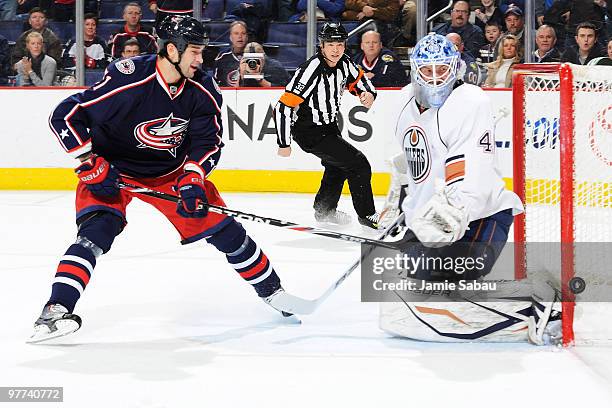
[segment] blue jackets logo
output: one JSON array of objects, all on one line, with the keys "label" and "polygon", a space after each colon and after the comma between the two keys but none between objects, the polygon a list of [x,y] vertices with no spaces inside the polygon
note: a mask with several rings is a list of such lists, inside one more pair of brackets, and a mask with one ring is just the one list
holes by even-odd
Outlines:
[{"label": "blue jackets logo", "polygon": [[138,148],[148,148],[158,150],[166,150],[174,157],[176,157],[176,150],[182,143],[184,139],[186,130],[189,124],[188,120],[173,117],[172,112],[167,118],[160,118],[141,123],[134,130],[134,135],[139,143]]}]

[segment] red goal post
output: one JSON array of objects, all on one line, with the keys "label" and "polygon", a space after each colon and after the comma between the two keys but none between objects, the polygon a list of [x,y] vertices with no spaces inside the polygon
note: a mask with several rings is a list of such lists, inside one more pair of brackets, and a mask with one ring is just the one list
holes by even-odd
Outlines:
[{"label": "red goal post", "polygon": [[514,228],[516,277],[520,279],[539,266],[530,263],[528,242],[560,242],[560,259],[551,259],[551,265],[558,265],[563,303],[563,326],[564,344],[570,344],[575,340],[573,331],[575,298],[568,284],[579,268],[575,258],[575,242],[612,242],[612,227],[602,229],[600,224],[610,222],[603,217],[612,213],[612,70],[608,67],[593,67],[568,64],[520,64],[513,68],[513,189],[525,204],[526,212],[515,218]]}]

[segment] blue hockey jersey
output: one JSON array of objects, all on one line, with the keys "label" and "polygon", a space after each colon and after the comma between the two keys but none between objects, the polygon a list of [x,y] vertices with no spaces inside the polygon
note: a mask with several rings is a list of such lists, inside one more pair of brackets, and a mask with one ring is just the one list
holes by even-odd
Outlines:
[{"label": "blue hockey jersey", "polygon": [[49,119],[50,127],[64,149],[75,158],[90,151],[104,157],[124,175],[135,177],[157,177],[170,173],[182,166],[199,172],[206,176],[216,167],[223,145],[221,116],[222,96],[213,79],[201,71],[197,71],[192,79],[184,79],[175,84],[167,84],[156,64],[156,54],[115,61],[106,70],[103,80],[86,91],[68,97],[55,108]]}]

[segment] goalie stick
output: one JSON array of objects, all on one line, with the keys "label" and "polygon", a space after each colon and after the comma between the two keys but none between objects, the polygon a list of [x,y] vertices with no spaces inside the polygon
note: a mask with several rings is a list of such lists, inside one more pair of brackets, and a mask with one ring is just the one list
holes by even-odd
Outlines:
[{"label": "goalie stick", "polygon": [[[267,224],[273,226],[307,233],[350,242],[365,244],[392,249],[400,249],[399,243],[389,242],[351,235],[333,231],[306,226],[291,222],[268,217],[261,216],[210,204],[206,204],[211,211],[230,216],[239,219]],[[121,181],[118,186],[131,192],[159,198],[164,200],[176,202],[180,200],[178,196],[150,189]],[[197,209],[201,209],[202,203]]]},{"label": "goalie stick", "polygon": [[[376,246],[368,246],[362,253],[344,273],[321,295],[315,299],[309,300],[288,294],[282,298],[276,299],[272,299],[273,304],[276,300],[276,306],[293,313],[300,315],[311,314],[333,293],[360,264],[362,260],[372,253]],[[391,235],[394,230],[404,221],[404,213],[402,213],[379,235],[378,239],[381,240]],[[408,230],[404,238],[400,242],[416,239],[412,232]]]}]

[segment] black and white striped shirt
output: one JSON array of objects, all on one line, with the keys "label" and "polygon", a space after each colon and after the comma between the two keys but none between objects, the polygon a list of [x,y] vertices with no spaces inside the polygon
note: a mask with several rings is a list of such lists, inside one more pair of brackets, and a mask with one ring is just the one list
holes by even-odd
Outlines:
[{"label": "black and white striped shirt", "polygon": [[280,147],[286,147],[290,145],[291,128],[308,127],[335,123],[345,86],[353,95],[358,95],[364,92],[369,92],[376,96],[376,92],[373,86],[362,70],[352,62],[349,56],[344,54],[335,67],[330,67],[325,61],[323,56],[319,53],[302,64],[297,70],[275,107],[274,114],[277,136],[277,142]]}]

